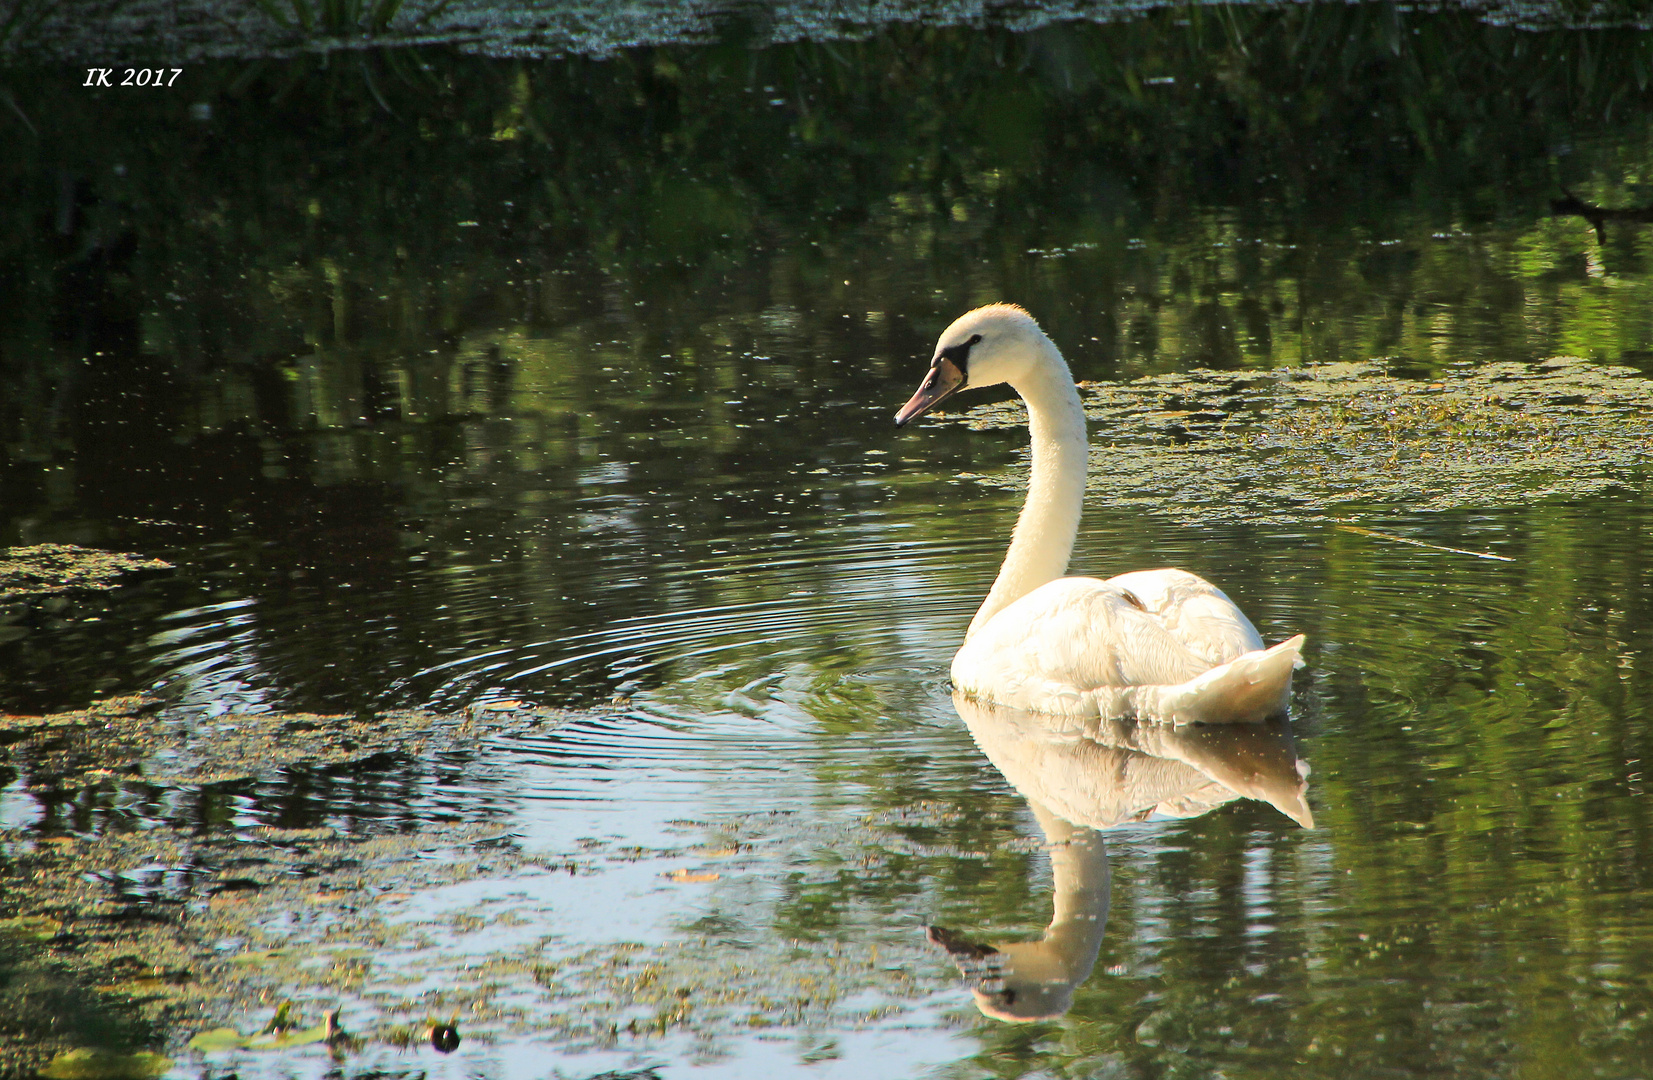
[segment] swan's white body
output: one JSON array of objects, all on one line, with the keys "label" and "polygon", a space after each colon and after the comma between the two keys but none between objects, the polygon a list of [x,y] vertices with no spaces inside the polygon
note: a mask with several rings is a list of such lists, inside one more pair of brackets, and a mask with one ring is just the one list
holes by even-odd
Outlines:
[{"label": "swan's white body", "polygon": [[1181,723],[1255,721],[1284,710],[1304,639],[1300,634],[1267,650],[1255,627],[1222,591],[1192,573],[1173,569],[1139,571],[1107,579],[1065,576],[1083,506],[1087,457],[1084,411],[1065,360],[1032,318],[1020,308],[1003,304],[980,308],[960,318],[941,336],[928,378],[896,419],[903,424],[960,388],[1008,382],[1028,406],[1032,464],[1027,497],[998,576],[972,622],[951,669],[955,686],[966,694],[1018,709],[1065,716],[1145,717]]}]

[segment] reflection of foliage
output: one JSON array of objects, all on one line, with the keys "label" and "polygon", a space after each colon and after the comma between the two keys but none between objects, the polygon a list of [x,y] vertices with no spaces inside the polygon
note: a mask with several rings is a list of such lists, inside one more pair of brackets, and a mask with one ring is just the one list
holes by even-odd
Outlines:
[{"label": "reflection of foliage", "polygon": [[[355,132],[379,106],[350,65],[319,69],[313,61],[201,72],[223,141],[202,148],[188,132],[163,136],[139,122],[149,104],[29,100],[60,118],[61,154],[80,161],[104,214],[123,203],[158,215],[145,228],[153,268],[188,266],[181,294],[196,298],[205,245],[258,268],[251,285],[276,287],[349,336],[398,314],[374,301],[384,286],[425,293],[469,246],[519,256],[524,246],[588,255],[638,293],[681,302],[753,236],[771,238],[803,287],[836,295],[842,270],[892,242],[902,259],[990,269],[974,288],[1028,290],[1111,311],[1107,353],[1168,336],[1182,356],[1221,364],[1278,350],[1357,291],[1385,294],[1378,325],[1407,321],[1407,283],[1425,275],[1418,303],[1506,307],[1509,269],[1475,241],[1490,220],[1540,213],[1561,179],[1610,202],[1637,173],[1641,144],[1626,138],[1623,161],[1587,142],[1593,127],[1646,138],[1636,107],[1649,35],[1509,32],[1454,15],[1400,17],[1379,8],[1353,6],[1272,11],[1207,9],[1113,26],[1053,28],[1017,37],[899,27],[862,44],[646,50],[533,68],[390,51],[373,56],[381,87],[407,122],[378,127],[363,156]],[[55,216],[61,192],[26,181],[40,200],[11,234],[42,240],[34,221]],[[478,262],[442,291],[493,294],[503,283]],[[1621,241],[1600,254],[1634,274],[1640,257]],[[1536,242],[1568,245],[1554,271],[1583,258],[1570,231]],[[142,133],[138,139],[101,131],[112,111]],[[852,274],[851,293],[900,287]],[[1171,329],[1149,326],[1166,306],[1182,313]],[[1154,243],[1140,254],[1123,244],[1133,233]],[[452,192],[427,176],[464,176]],[[128,176],[112,177],[108,158],[118,153]],[[430,333],[429,313],[404,328]]]},{"label": "reflection of foliage", "polygon": [[51,12],[51,5],[45,0],[12,0],[0,12],[0,50],[14,41],[24,40]]},{"label": "reflection of foliage", "polygon": [[[940,319],[971,300],[1015,296],[1039,310],[1084,375],[1379,356],[1418,375],[1455,360],[1533,358],[1559,352],[1645,364],[1653,351],[1653,308],[1638,225],[1610,221],[1603,246],[1585,221],[1544,216],[1561,183],[1603,205],[1643,201],[1649,139],[1641,80],[1648,34],[1504,31],[1466,16],[1352,8],[1194,9],[1116,25],[1051,27],[1026,36],[900,26],[858,43],[663,48],[536,65],[387,49],[345,66],[313,60],[191,69],[191,97],[211,106],[211,121],[157,124],[157,99],[98,97],[38,79],[26,104],[55,124],[0,163],[15,198],[0,209],[0,441],[8,515],[180,521],[183,538],[241,536],[272,607],[349,607],[415,672],[482,640],[586,629],[596,607],[610,619],[783,599],[814,572],[782,570],[776,515],[841,555],[846,538],[827,531],[886,497],[874,485],[800,482],[886,444],[884,426],[841,404],[896,396],[910,377],[890,360],[920,354]],[[282,657],[308,708],[353,708],[385,691],[352,620],[309,626],[311,655]],[[559,692],[574,700],[669,680],[673,663],[614,635],[600,671],[557,672]],[[810,613],[813,637],[787,660],[855,667],[871,656],[837,599],[824,596]],[[465,612],[486,595],[517,598],[482,624],[430,620],[441,603]],[[817,701],[832,726],[868,724],[865,700]],[[754,639],[730,679],[759,678],[777,659]],[[960,433],[945,469],[999,452]],[[651,569],[714,561],[720,573],[665,575]],[[892,573],[876,547],[857,573]]]}]

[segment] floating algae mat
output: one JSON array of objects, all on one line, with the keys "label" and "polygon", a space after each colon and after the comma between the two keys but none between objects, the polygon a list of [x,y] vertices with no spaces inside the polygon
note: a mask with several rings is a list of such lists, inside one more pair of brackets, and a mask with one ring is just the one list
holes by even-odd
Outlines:
[{"label": "floating algae mat", "polygon": [[[577,1052],[636,1054],[779,1032],[886,1030],[942,988],[939,960],[910,929],[854,945],[768,933],[765,896],[808,852],[831,851],[831,861],[893,876],[913,858],[958,858],[953,848],[907,841],[903,830],[933,826],[935,815],[911,807],[897,819],[827,823],[790,811],[672,822],[662,843],[642,846],[600,835],[568,843],[527,842],[511,822],[457,812],[444,820],[351,821],[348,814],[309,828],[259,824],[235,810],[274,775],[340,782],[387,755],[431,763],[507,754],[517,737],[605,717],[518,705],[450,714],[403,710],[356,717],[273,712],[205,717],[132,694],[76,711],[39,716],[0,715],[0,767],[14,767],[63,822],[82,811],[109,817],[104,827],[57,835],[0,829],[0,968],[15,976],[0,986],[0,1012],[52,1037],[17,1040],[0,1025],[0,1076],[156,1075],[164,1058],[91,1047],[50,1025],[55,1001],[79,995],[124,1018],[132,1030],[168,1031],[170,1051],[208,1054],[216,1062],[289,1054],[441,1055],[463,1038],[471,1046],[529,1039]],[[614,897],[643,892],[682,926],[653,944],[635,942],[634,915]],[[121,807],[136,794],[169,800],[175,809],[132,829],[121,824]],[[701,909],[714,886],[727,906],[710,916]]]},{"label": "floating algae mat", "polygon": [[[794,842],[826,842],[861,865],[911,854],[884,827],[819,828],[795,817],[755,814],[740,822],[681,822],[682,846],[646,849],[593,842],[575,858],[527,853],[499,827],[456,825],[354,838],[332,829],[249,828],[239,836],[201,836],[173,827],[29,845],[12,851],[12,872],[0,885],[63,915],[51,949],[32,962],[66,982],[119,998],[149,1026],[187,1036],[190,1051],[215,1055],[292,1051],[323,1042],[334,1052],[445,1051],[435,1038],[457,1025],[484,1044],[529,1038],[568,1051],[652,1052],[683,1039],[707,1045],[761,1031],[868,1030],[896,1025],[946,983],[929,976],[939,963],[916,934],[866,945],[782,939],[740,919],[710,918],[685,926],[683,936],[654,944],[582,941],[550,916],[554,907],[565,912],[604,875],[632,872],[671,892],[710,878],[762,876],[779,833]],[[31,1075],[49,1059],[74,1065],[76,1050],[53,1044],[8,1047],[0,1040],[0,1075]],[[290,1027],[265,1022],[278,1000],[293,1015]],[[662,869],[686,864],[719,871],[674,876]],[[681,894],[691,913],[702,893],[692,886]],[[119,878],[126,882],[125,896],[97,887]],[[0,989],[0,1007],[18,1004],[11,992]],[[716,845],[691,839],[710,832],[721,836]],[[350,1029],[333,1036],[341,1009]]]},{"label": "floating algae mat", "polygon": [[[114,780],[170,786],[219,784],[271,778],[287,767],[334,768],[359,764],[390,755],[420,755],[468,744],[483,734],[547,730],[565,722],[571,714],[543,707],[441,714],[418,710],[385,710],[357,715],[278,712],[232,713],[205,719],[188,710],[169,709],[147,695],[128,695],[97,702],[85,709],[41,716],[0,715],[0,764],[18,764],[32,773],[50,775],[57,790],[101,785]],[[84,768],[85,761],[97,761],[96,768]]]},{"label": "floating algae mat", "polygon": [[[1197,371],[1146,377],[1126,384],[1088,383],[1080,385],[1092,428],[1090,487],[1112,505],[1145,507],[1190,524],[1231,521],[1282,523],[1330,520],[1376,506],[1415,511],[1511,506],[1548,498],[1585,496],[1635,479],[1653,453],[1653,385],[1634,370],[1560,356],[1537,364],[1464,365],[1427,380],[1395,377],[1382,362],[1329,364],[1267,373]],[[973,410],[962,418],[974,429],[1013,427],[1026,423],[1020,402],[1010,401]],[[1025,484],[1025,473],[1019,469],[976,478],[1002,487]]]},{"label": "floating algae mat", "polygon": [[91,590],[109,590],[115,588],[122,576],[136,572],[172,569],[171,565],[161,560],[123,553],[98,550],[66,544],[40,544],[26,547],[0,548],[0,601],[25,596],[58,594],[76,589]]}]

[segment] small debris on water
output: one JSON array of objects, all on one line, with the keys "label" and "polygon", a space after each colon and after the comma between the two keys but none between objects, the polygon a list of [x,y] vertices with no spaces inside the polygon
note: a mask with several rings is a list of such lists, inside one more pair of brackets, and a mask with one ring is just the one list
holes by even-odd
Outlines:
[{"label": "small debris on water", "polygon": [[456,1025],[452,1023],[445,1024],[432,1024],[427,1032],[427,1038],[433,1048],[439,1052],[445,1054],[451,1053],[458,1048],[461,1042],[461,1038]]}]

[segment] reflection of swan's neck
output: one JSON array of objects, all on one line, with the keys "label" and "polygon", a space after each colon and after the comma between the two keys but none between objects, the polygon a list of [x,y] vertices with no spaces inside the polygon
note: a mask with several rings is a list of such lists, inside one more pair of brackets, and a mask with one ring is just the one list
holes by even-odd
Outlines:
[{"label": "reflection of swan's neck", "polygon": [[1043,354],[1013,385],[1025,401],[1029,414],[1031,470],[1027,495],[1008,550],[996,580],[970,626],[966,639],[987,623],[998,611],[1036,588],[1065,574],[1078,528],[1083,503],[1087,459],[1084,412],[1068,366],[1052,343],[1041,337],[1038,347]]},{"label": "reflection of swan's neck", "polygon": [[[1104,933],[1109,904],[1110,877],[1103,836],[1098,831],[1070,829],[1070,838],[1053,846],[1051,854],[1054,891],[1053,918],[1042,939],[1028,947],[1012,961],[1016,974],[1024,979],[1066,983],[1071,989],[1088,978],[1096,959]],[[1015,950],[1017,946],[1000,946],[1005,950]]]},{"label": "reflection of swan's neck", "polygon": [[1054,898],[1053,916],[1042,943],[1048,952],[1059,955],[1070,979],[1077,983],[1089,975],[1103,936],[1110,900],[1110,872],[1103,835],[1091,829],[1077,826],[1052,814],[1038,803],[1029,803],[1052,846],[1051,853]]},{"label": "reflection of swan's neck", "polygon": [[1103,834],[1065,822],[1036,803],[1029,802],[1051,846],[1054,898],[1054,918],[1039,941],[997,944],[1003,986],[995,992],[979,988],[975,993],[978,1007],[989,1016],[1014,1021],[1041,1019],[1059,1015],[1069,1009],[1075,989],[1091,975],[1104,934],[1110,901],[1110,873]]}]

